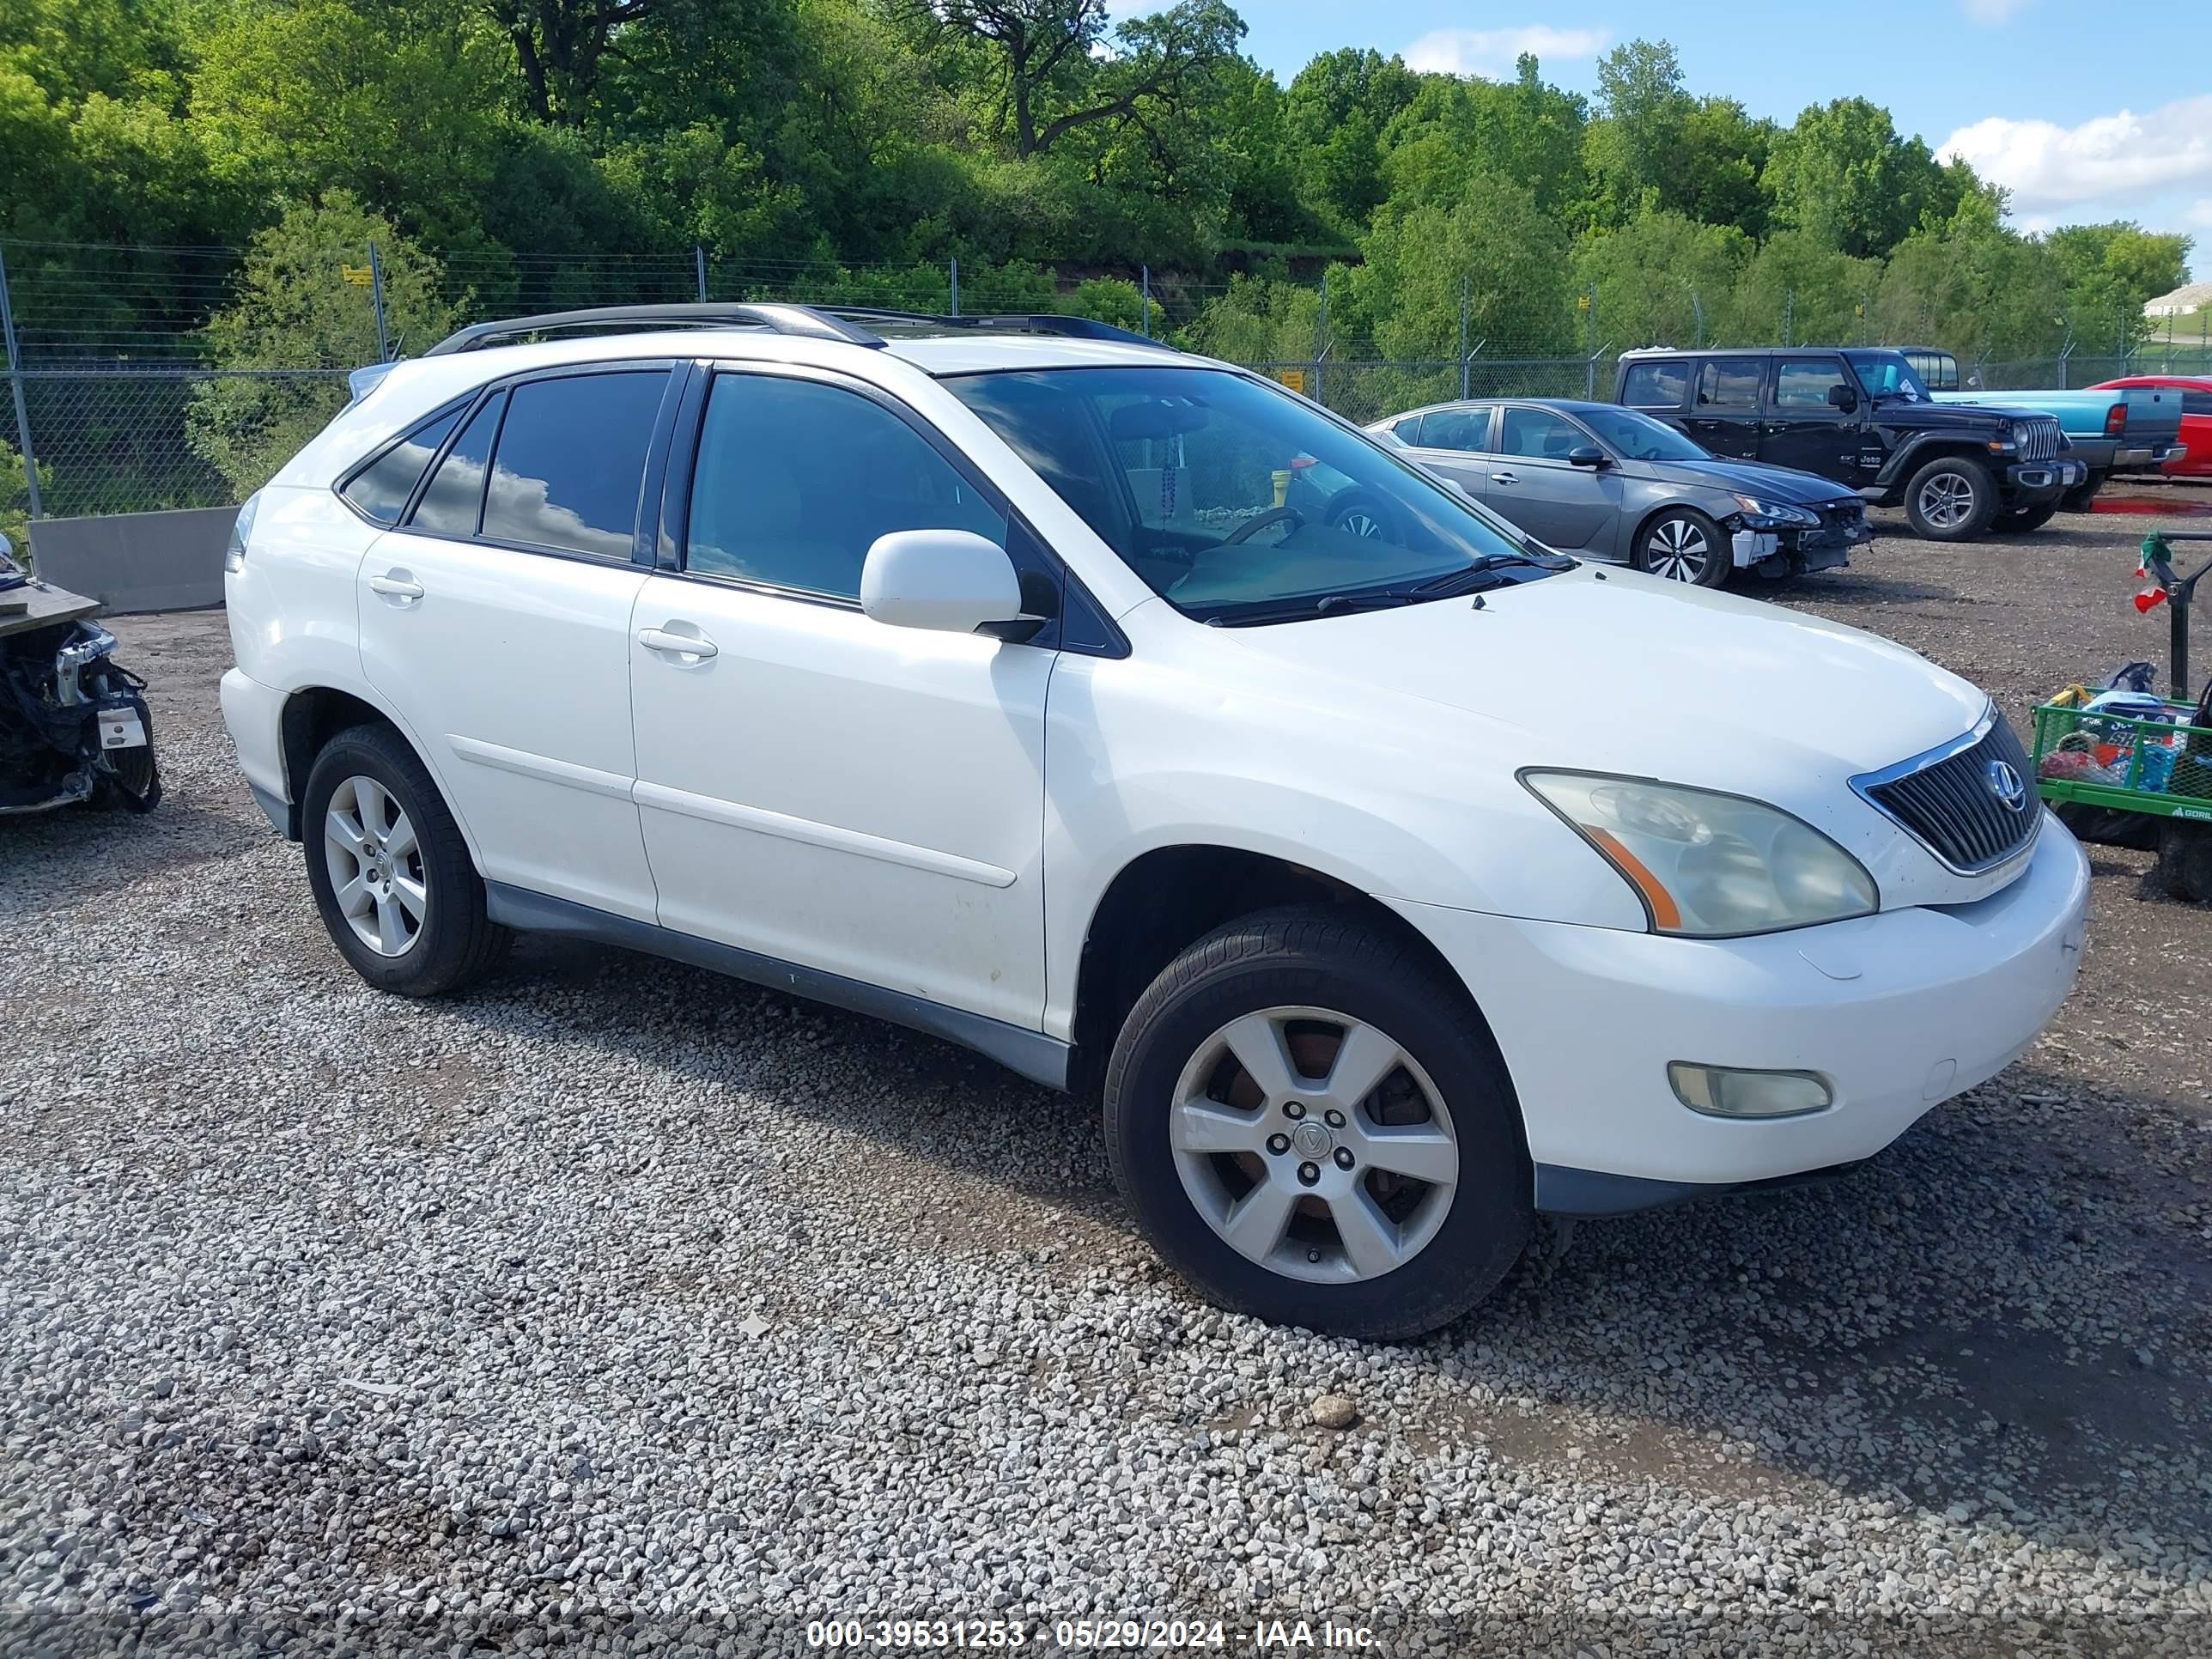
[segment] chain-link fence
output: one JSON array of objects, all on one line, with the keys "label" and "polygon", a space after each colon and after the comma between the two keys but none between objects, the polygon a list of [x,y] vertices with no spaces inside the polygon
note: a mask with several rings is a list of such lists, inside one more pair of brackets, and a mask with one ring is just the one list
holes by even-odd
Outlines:
[{"label": "chain-link fence", "polygon": [[[316,361],[307,347],[252,369],[224,363],[209,323],[238,301],[242,251],[0,242],[0,324],[5,325],[9,385],[0,402],[0,532],[19,539],[25,520],[223,504],[238,499],[343,405],[349,362]],[[457,322],[593,306],[715,299],[866,306],[971,315],[1047,310],[1085,315],[1188,343],[1267,373],[1362,423],[1429,403],[1482,396],[1608,397],[1620,345],[1662,342],[1606,339],[1607,319],[1629,313],[1626,301],[1588,287],[1552,333],[1514,338],[1470,337],[1468,291],[1460,293],[1457,352],[1398,356],[1333,317],[1327,283],[1255,300],[1230,283],[1136,270],[1133,275],[1018,265],[963,269],[957,260],[852,267],[823,261],[716,259],[696,249],[681,254],[566,257],[477,251],[450,253],[436,263],[437,305]],[[2212,374],[2212,318],[2161,319],[2148,341],[2040,357],[1996,360],[1976,349],[1957,351],[1962,386],[1991,391],[2086,386],[2131,373]],[[1802,343],[1806,309],[1787,291],[1747,311],[1714,342],[1722,308],[1689,292],[1680,344]],[[373,357],[379,339],[394,356],[422,350],[431,342],[386,332],[377,262],[367,247],[331,270],[331,291]],[[1863,305],[1844,343],[1878,343]]]}]

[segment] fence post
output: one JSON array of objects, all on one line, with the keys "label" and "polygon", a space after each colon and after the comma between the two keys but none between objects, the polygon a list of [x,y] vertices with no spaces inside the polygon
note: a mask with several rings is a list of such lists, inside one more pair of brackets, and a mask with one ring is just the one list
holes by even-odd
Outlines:
[{"label": "fence post", "polygon": [[2073,346],[2073,342],[2070,336],[2063,342],[2058,358],[2058,386],[2061,390],[2069,388],[2069,362]]},{"label": "fence post", "polygon": [[949,258],[950,314],[957,319],[960,314],[959,293],[959,269],[957,257]]},{"label": "fence post", "polygon": [[1460,399],[1466,402],[1470,397],[1470,370],[1468,336],[1471,295],[1471,278],[1463,273],[1461,286],[1458,337],[1458,354],[1460,371]]},{"label": "fence post", "polygon": [[1695,324],[1695,346],[1702,348],[1704,342],[1705,322],[1700,295],[1694,287],[1689,291]]},{"label": "fence post", "polygon": [[1784,335],[1784,345],[1794,345],[1794,289],[1786,289],[1783,331]]},{"label": "fence post", "polygon": [[1328,276],[1326,265],[1322,274],[1319,313],[1315,346],[1314,376],[1312,395],[1316,402],[1326,404],[1323,391],[1323,363],[1328,346]]},{"label": "fence post", "polygon": [[377,341],[379,363],[391,362],[387,334],[386,313],[381,286],[380,260],[376,242],[372,239],[368,245],[372,304]]},{"label": "fence post", "polygon": [[708,298],[706,262],[702,246],[694,244],[696,299],[703,304]]},{"label": "fence post", "polygon": [[21,373],[19,347],[6,275],[3,249],[0,249],[0,332],[3,332],[9,375],[16,427],[27,479],[28,517],[34,521],[43,516],[38,465],[28,418]]},{"label": "fence post", "polygon": [[1150,289],[1148,264],[1140,265],[1140,300],[1141,331],[1146,337],[1150,337]]}]

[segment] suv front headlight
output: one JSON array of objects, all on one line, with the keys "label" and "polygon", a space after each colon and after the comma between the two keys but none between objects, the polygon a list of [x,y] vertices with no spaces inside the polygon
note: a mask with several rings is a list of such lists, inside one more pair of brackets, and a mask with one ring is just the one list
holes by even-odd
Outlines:
[{"label": "suv front headlight", "polygon": [[1741,797],[1644,780],[1599,774],[1532,769],[1521,774],[1522,782],[1613,866],[1641,898],[1654,931],[1679,936],[1718,938],[1784,930],[1870,914],[1879,907],[1878,890],[1866,869],[1832,840],[1781,809]]}]

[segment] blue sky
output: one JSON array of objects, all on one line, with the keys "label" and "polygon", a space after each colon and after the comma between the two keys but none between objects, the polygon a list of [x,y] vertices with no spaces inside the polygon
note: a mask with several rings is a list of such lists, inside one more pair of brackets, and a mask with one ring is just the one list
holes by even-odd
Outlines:
[{"label": "blue sky", "polygon": [[[1285,82],[1316,52],[1351,44],[1405,55],[1416,67],[1508,75],[1518,50],[1536,50],[1547,79],[1573,90],[1593,91],[1595,58],[1614,43],[1640,35],[1675,45],[1691,91],[1734,96],[1754,113],[1788,122],[1807,104],[1858,94],[1888,106],[1901,129],[1965,154],[1981,173],[2014,190],[2015,222],[2025,228],[2120,217],[2196,236],[2195,276],[2212,278],[2212,7],[2199,0],[2159,6],[2088,4],[2078,0],[1849,0],[1848,3],[1729,4],[1721,0],[1585,0],[1573,9],[1534,3],[1455,4],[1443,0],[1240,0],[1249,53]],[[1152,9],[1134,0],[1109,0],[1117,14]]]}]

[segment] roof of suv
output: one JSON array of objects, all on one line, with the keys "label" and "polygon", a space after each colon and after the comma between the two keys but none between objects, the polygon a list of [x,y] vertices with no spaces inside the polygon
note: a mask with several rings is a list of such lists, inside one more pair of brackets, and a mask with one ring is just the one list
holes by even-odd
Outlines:
[{"label": "roof of suv", "polygon": [[1768,357],[1793,355],[1831,356],[1839,351],[1886,351],[1900,353],[1908,349],[1893,346],[1854,346],[1817,344],[1801,344],[1787,346],[1710,346],[1683,348],[1654,346],[1626,349],[1618,354],[1620,359],[1658,357],[1696,357],[1717,356],[1735,357]]}]

